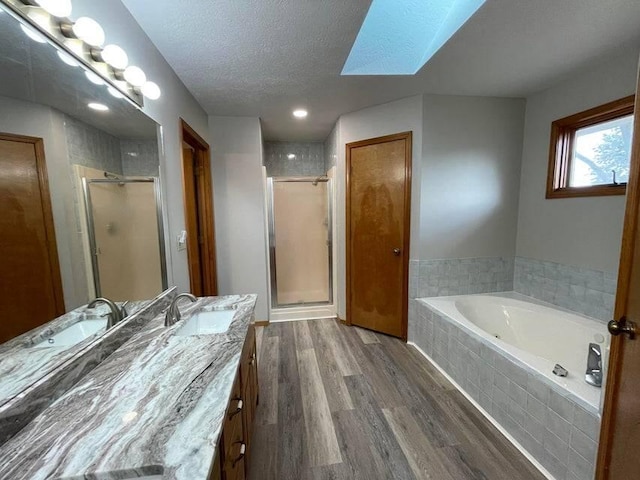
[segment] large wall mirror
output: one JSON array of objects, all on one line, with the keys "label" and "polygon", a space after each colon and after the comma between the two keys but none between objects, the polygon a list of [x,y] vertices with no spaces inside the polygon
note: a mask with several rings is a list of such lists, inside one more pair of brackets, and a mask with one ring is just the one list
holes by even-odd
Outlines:
[{"label": "large wall mirror", "polygon": [[142,113],[139,108],[46,39],[33,31],[0,3],[0,201],[2,212],[0,216],[0,344],[90,301],[95,296],[104,296],[116,301],[148,299],[155,297],[167,286],[159,176],[158,125]]}]

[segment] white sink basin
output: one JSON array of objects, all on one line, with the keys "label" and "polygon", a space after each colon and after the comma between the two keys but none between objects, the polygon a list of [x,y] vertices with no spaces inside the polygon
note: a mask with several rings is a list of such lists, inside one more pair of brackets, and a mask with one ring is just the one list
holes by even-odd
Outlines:
[{"label": "white sink basin", "polygon": [[34,345],[34,347],[70,347],[97,333],[101,330],[106,329],[107,323],[107,318],[102,319],[88,319],[82,320],[72,325],[50,337]]},{"label": "white sink basin", "polygon": [[191,316],[185,323],[175,334],[181,336],[216,334],[223,333],[227,331],[237,310],[229,309],[227,310],[219,310],[199,312]]}]

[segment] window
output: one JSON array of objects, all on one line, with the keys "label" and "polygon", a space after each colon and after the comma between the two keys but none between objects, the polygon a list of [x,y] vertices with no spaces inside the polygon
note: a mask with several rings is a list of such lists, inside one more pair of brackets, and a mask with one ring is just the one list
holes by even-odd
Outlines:
[{"label": "window", "polygon": [[546,198],[559,198],[589,196],[620,195],[625,194],[629,173],[633,128],[634,95],[552,122],[551,144]]}]

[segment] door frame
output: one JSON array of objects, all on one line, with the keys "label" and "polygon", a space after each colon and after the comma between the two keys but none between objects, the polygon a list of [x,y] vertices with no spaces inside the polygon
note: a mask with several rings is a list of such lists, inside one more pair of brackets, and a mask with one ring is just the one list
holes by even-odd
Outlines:
[{"label": "door frame", "polygon": [[[640,238],[638,219],[640,212],[640,94],[640,72],[637,81],[637,89],[634,107],[634,126],[629,179],[626,189],[627,199],[626,199],[623,231],[614,312],[614,319],[618,320],[626,316],[628,303],[630,299],[632,272],[636,244]],[[607,376],[604,385],[604,406],[601,419],[600,432],[596,462],[596,480],[605,480],[610,478],[609,467],[612,458],[613,440],[617,401],[622,372],[622,360],[624,345],[627,340],[625,335],[611,337]]]},{"label": "door frame", "polygon": [[196,254],[198,247],[198,237],[192,233],[197,230],[197,226],[190,223],[190,213],[196,211],[196,199],[187,184],[187,174],[192,171],[186,163],[188,159],[181,153],[182,178],[185,215],[185,227],[187,231],[187,252],[191,290],[197,282],[196,277],[198,264],[202,273],[202,296],[216,296],[218,292],[214,216],[214,211],[210,151],[210,146],[184,119],[180,118],[180,148],[183,152],[183,143],[190,145],[195,151],[195,160],[200,164],[202,169],[199,173],[203,180],[202,184],[205,203],[199,206],[205,210],[202,216],[204,233],[201,245],[204,262],[200,264],[200,256]]},{"label": "door frame", "polygon": [[404,215],[403,270],[402,307],[402,340],[406,342],[408,335],[408,310],[410,238],[411,201],[412,167],[412,131],[398,133],[359,141],[346,144],[346,218],[345,222],[346,238],[346,303],[347,325],[352,325],[351,307],[352,309],[351,264],[351,205],[350,195],[351,179],[351,150],[357,148],[395,141],[400,140],[405,140],[405,182]]},{"label": "door frame", "polygon": [[4,133],[0,133],[0,140],[30,144],[33,145],[38,177],[39,188],[42,201],[42,208],[47,249],[49,258],[55,307],[57,316],[61,315],[65,313],[65,307],[63,289],[60,268],[52,207],[48,179],[44,146],[44,142],[42,138],[20,135]]}]

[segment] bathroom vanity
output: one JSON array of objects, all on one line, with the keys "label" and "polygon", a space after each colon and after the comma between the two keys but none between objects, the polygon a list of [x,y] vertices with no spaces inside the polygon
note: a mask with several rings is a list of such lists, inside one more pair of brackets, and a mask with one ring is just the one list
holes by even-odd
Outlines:
[{"label": "bathroom vanity", "polygon": [[167,290],[151,300],[129,302],[126,307],[127,316],[112,327],[107,328],[107,316],[109,312],[104,304],[92,309],[82,306],[37,328],[0,345],[0,445],[14,435],[54,401],[67,391],[87,373],[93,369],[167,307],[175,295],[175,288]]},{"label": "bathroom vanity", "polygon": [[0,448],[0,478],[22,479],[139,478],[206,480],[211,479],[232,480],[245,478],[246,460],[251,453],[251,438],[253,418],[258,399],[257,365],[253,313],[256,295],[199,298],[194,304],[180,303],[182,318],[173,325],[165,326],[165,314],[157,315],[141,330]]}]

